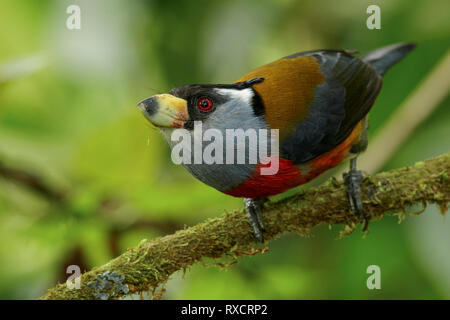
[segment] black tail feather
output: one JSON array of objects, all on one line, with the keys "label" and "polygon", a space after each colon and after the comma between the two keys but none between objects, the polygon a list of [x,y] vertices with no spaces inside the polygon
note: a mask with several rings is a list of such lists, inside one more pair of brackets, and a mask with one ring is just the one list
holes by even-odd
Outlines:
[{"label": "black tail feather", "polygon": [[362,57],[362,60],[372,65],[375,69],[380,75],[384,75],[390,67],[398,62],[406,55],[417,46],[413,43],[400,43],[380,48],[373,51]]}]

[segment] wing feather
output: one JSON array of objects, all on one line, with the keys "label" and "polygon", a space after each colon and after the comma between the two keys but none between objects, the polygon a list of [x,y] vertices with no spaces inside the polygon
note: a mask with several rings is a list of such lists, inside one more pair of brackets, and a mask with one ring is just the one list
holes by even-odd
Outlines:
[{"label": "wing feather", "polygon": [[313,102],[309,107],[309,113],[307,117],[299,120],[292,133],[281,141],[281,153],[284,158],[291,160],[296,164],[305,163],[331,150],[345,140],[355,126],[366,116],[373,104],[381,88],[382,80],[373,67],[368,64],[344,51],[322,50],[303,53],[290,56],[284,59],[295,58],[301,56],[311,56],[319,60],[321,72],[325,74],[325,82],[316,87]]}]

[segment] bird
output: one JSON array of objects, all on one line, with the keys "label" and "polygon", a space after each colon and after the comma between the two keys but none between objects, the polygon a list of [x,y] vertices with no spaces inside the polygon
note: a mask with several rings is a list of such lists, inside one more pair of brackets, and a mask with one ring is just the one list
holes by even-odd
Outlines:
[{"label": "bird", "polygon": [[[344,176],[351,213],[365,220],[360,185],[363,180],[363,173],[357,169],[357,157],[368,147],[368,114],[374,104],[382,86],[382,78],[388,69],[405,57],[416,45],[412,43],[398,43],[376,49],[359,58],[354,50],[321,49],[292,54],[252,70],[233,82],[217,84],[187,84],[173,89],[166,93],[154,95],[139,102],[138,106],[147,120],[159,129],[173,150],[176,145],[172,134],[177,130],[182,130],[195,139],[194,129],[198,123],[205,129],[212,129],[225,134],[230,130],[276,130],[277,144],[266,159],[258,158],[255,163],[216,162],[212,163],[185,161],[182,165],[198,180],[228,195],[243,198],[246,213],[256,239],[264,243],[265,228],[263,218],[264,203],[271,197],[308,182],[344,161],[350,161],[350,169]],[[243,151],[237,141],[231,141],[224,153],[232,151],[239,155]],[[268,168],[276,160],[278,168],[275,174],[263,174],[263,170]],[[246,151],[244,159],[248,160],[255,149]],[[272,136],[261,137],[268,144]]]}]

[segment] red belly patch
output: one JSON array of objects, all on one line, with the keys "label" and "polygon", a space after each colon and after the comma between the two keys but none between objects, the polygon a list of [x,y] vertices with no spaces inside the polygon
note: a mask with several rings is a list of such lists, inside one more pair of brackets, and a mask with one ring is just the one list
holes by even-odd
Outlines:
[{"label": "red belly patch", "polygon": [[277,173],[273,175],[261,175],[261,168],[270,167],[270,163],[266,164],[258,164],[255,171],[251,177],[233,189],[225,192],[226,194],[237,197],[255,198],[263,198],[280,193],[306,182],[306,180],[302,175],[298,167],[294,165],[292,161],[279,158],[279,169]]},{"label": "red belly patch", "polygon": [[273,175],[261,175],[261,168],[270,167],[270,163],[266,164],[258,164],[254,173],[247,180],[231,190],[223,192],[232,196],[258,199],[278,194],[297,186],[308,182],[327,170],[334,167],[340,163],[346,156],[355,142],[359,140],[362,130],[362,122],[360,122],[351,133],[340,145],[305,164],[302,165],[303,173],[298,166],[294,165],[292,161],[279,158],[279,169],[277,173]]}]

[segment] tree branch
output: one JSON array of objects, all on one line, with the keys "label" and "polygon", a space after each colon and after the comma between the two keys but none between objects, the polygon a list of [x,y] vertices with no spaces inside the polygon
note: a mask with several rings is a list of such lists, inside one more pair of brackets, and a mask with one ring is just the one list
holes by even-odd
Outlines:
[{"label": "tree branch", "polygon": [[[215,258],[227,255],[235,258],[240,255],[252,255],[265,249],[253,249],[255,241],[250,226],[242,209],[224,214],[222,217],[210,219],[193,227],[178,231],[174,234],[148,241],[144,240],[136,247],[128,250],[117,258],[102,266],[85,273],[81,277],[81,289],[70,289],[63,283],[49,290],[41,299],[94,299],[94,289],[86,284],[93,282],[101,274],[108,270],[124,276],[123,283],[127,285],[131,294],[155,289],[166,282],[173,273],[179,270],[183,270],[206,257]],[[400,218],[406,217],[406,206],[421,204],[425,207],[427,203],[434,203],[440,206],[442,214],[446,211],[450,196],[450,154],[445,154],[435,158],[417,163],[413,166],[394,170],[367,177],[362,185],[364,210],[370,220],[379,219],[387,212],[397,211]],[[267,231],[263,234],[268,241],[287,231],[294,231],[302,235],[308,234],[310,228],[320,224],[340,224],[345,226],[343,234],[351,233],[358,226],[358,219],[350,214],[345,188],[342,182],[333,179],[324,185],[276,202],[266,204],[264,211],[264,221]],[[118,298],[126,293],[113,293],[111,289],[104,289],[109,298]]]},{"label": "tree branch", "polygon": [[42,179],[38,176],[30,172],[21,169],[9,167],[0,162],[0,177],[4,178],[17,183],[42,196],[50,201],[57,203],[64,203],[66,196],[65,192],[55,189],[49,185]]}]

